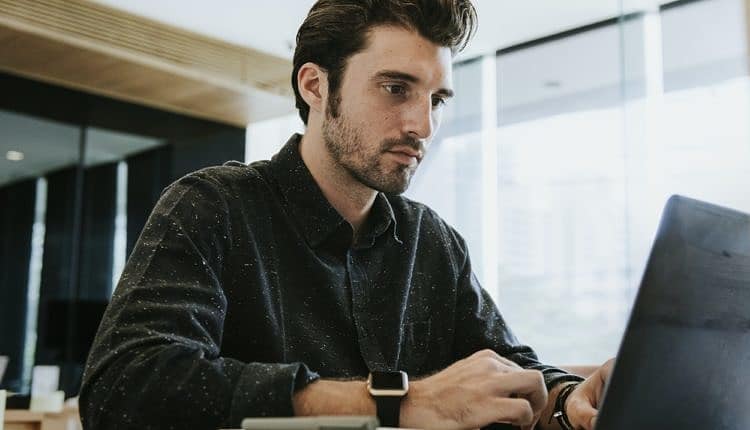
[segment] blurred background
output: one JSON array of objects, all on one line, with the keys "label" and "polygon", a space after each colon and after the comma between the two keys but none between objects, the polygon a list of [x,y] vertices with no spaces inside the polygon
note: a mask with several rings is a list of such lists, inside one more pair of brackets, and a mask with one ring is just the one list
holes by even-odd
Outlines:
[{"label": "blurred background", "polygon": [[[681,194],[750,212],[750,152],[748,56],[750,0],[637,1],[633,0],[476,0],[481,25],[471,46],[456,58],[454,70],[455,99],[446,107],[441,128],[407,195],[432,207],[467,238],[476,273],[522,342],[532,345],[544,361],[555,364],[597,364],[616,354],[664,203],[670,194]],[[2,387],[26,393],[34,364],[61,366],[60,384],[70,396],[77,394],[83,363],[94,333],[128,255],[162,189],[176,178],[199,168],[232,159],[248,161],[270,158],[293,132],[304,130],[295,112],[289,83],[295,34],[313,0],[122,1],[0,0],[0,354],[11,357]]]}]

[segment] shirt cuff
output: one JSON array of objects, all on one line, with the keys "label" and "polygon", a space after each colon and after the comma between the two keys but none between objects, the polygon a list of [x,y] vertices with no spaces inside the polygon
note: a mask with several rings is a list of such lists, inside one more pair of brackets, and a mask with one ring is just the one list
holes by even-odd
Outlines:
[{"label": "shirt cuff", "polygon": [[230,418],[231,425],[239,426],[242,420],[249,417],[286,417],[295,415],[292,400],[294,393],[320,377],[317,373],[311,371],[304,363],[277,364],[255,363],[249,363],[242,372],[233,396]]}]

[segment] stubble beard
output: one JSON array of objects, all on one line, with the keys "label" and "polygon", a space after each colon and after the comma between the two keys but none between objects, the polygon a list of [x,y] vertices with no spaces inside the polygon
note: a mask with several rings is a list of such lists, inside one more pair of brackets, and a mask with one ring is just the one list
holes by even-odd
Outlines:
[{"label": "stubble beard", "polygon": [[377,148],[370,148],[363,142],[361,129],[357,128],[340,113],[334,117],[327,112],[322,127],[322,132],[325,145],[335,163],[357,181],[369,188],[389,194],[402,194],[408,187],[416,167],[397,164],[395,168],[389,169],[382,165],[383,157],[389,149],[399,145],[409,146],[416,149],[420,148],[418,143],[411,139],[388,139],[381,142]]}]

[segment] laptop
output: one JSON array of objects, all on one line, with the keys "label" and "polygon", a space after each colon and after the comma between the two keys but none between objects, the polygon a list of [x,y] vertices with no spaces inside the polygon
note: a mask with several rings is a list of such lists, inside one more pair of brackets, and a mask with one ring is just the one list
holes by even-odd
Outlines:
[{"label": "laptop", "polygon": [[680,196],[672,196],[667,203],[600,410],[596,430],[673,429],[750,430],[750,216],[740,212]]}]

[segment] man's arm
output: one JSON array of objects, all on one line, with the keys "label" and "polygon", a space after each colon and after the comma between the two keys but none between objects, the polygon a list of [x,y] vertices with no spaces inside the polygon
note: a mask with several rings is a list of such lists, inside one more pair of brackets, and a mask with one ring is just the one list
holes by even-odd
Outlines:
[{"label": "man's arm", "polygon": [[[518,366],[503,360],[492,351],[484,350],[428,378],[410,382],[410,391],[402,403],[400,422],[401,427],[440,429],[475,428],[492,423],[507,423],[528,429],[538,420],[537,428],[543,430],[562,430],[557,420],[552,417],[557,399],[564,387],[578,382],[562,382],[551,389],[548,396],[541,373],[534,371],[522,371]],[[376,415],[375,403],[368,393],[365,381],[340,381],[318,380],[297,393],[293,399],[295,415],[303,416],[326,415]],[[566,410],[572,427],[593,430],[602,393],[612,365],[610,360],[570,394],[566,403]]]},{"label": "man's arm", "polygon": [[466,243],[458,233],[453,231],[458,247],[461,251],[457,263],[461,268],[461,274],[457,285],[456,336],[454,351],[458,358],[465,356],[479,349],[489,349],[525,369],[538,371],[543,375],[544,384],[540,389],[545,391],[549,399],[537,415],[542,428],[558,429],[556,420],[548,421],[553,411],[557,394],[567,383],[583,381],[581,377],[567,373],[561,369],[543,364],[539,361],[535,352],[528,346],[521,344],[517,339],[488,294],[481,286],[473,273]]},{"label": "man's arm", "polygon": [[[465,271],[458,288],[456,328],[457,334],[454,349],[457,359],[481,349],[489,349],[527,369],[537,370],[543,374],[546,386],[550,389],[565,381],[583,381],[581,377],[570,374],[561,369],[541,363],[532,348],[519,342],[493,302],[489,295],[480,285],[474,274],[470,271],[470,265],[467,260]],[[535,319],[539,316],[528,316]]]},{"label": "man's arm", "polygon": [[[547,394],[541,372],[526,370],[488,350],[484,350],[457,362],[442,371],[427,378],[410,382],[410,391],[401,403],[400,427],[440,429],[473,429],[495,422],[508,423],[527,429],[532,428],[547,401]],[[295,415],[376,415],[375,403],[369,396],[364,381],[339,381],[317,380],[295,394],[294,403]]]},{"label": "man's arm", "polygon": [[[289,416],[293,414],[292,396],[293,392],[318,377],[302,363],[246,363],[219,355],[227,304],[221,282],[225,256],[231,249],[232,234],[225,191],[217,181],[204,171],[183,178],[167,189],[154,210],[127,264],[111,302],[107,309],[88,358],[80,395],[81,417],[86,428],[214,428],[239,425],[242,418],[250,416]],[[253,327],[248,327],[248,336],[252,336]]]},{"label": "man's arm", "polygon": [[376,416],[375,403],[369,394],[364,380],[338,381],[320,379],[311,383],[295,394],[293,399],[294,415],[299,416],[338,415],[355,415]]}]

